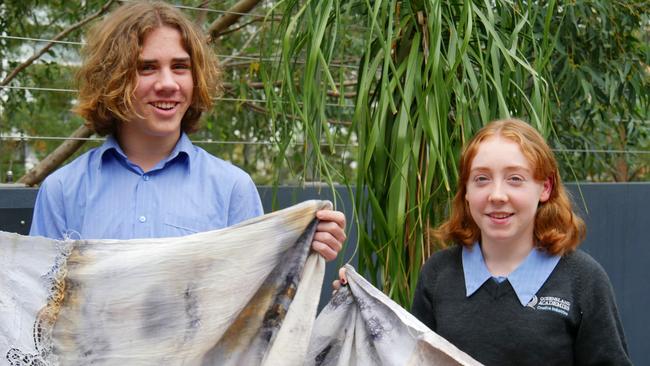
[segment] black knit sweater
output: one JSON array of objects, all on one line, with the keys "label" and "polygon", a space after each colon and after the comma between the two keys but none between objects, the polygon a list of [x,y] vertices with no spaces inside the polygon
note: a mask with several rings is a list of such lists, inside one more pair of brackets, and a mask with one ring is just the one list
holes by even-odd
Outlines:
[{"label": "black knit sweater", "polygon": [[411,312],[430,328],[482,363],[489,365],[631,365],[610,281],[602,267],[586,253],[577,251],[562,257],[554,270],[528,306],[522,306],[509,282],[488,280],[471,297],[466,297],[460,245],[433,254],[422,268]]}]

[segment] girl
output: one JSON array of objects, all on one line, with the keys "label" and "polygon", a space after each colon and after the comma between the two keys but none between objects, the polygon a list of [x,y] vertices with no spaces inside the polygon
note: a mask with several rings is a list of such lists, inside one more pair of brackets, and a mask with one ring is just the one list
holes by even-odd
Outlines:
[{"label": "girl", "polygon": [[556,159],[542,136],[528,124],[519,120],[507,119],[492,122],[481,129],[467,145],[460,158],[460,183],[453,202],[451,217],[434,232],[435,238],[444,243],[454,242],[458,244],[431,256],[421,270],[411,312],[430,328],[485,365],[630,365],[630,361],[610,282],[603,268],[586,253],[576,250],[585,233],[584,223],[573,211],[567,194],[560,178]]}]

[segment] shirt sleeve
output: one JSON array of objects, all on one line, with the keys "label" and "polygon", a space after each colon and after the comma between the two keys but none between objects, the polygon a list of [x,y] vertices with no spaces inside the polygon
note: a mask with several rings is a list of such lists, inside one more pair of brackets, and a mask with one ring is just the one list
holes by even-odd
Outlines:
[{"label": "shirt sleeve", "polygon": [[259,194],[255,185],[250,177],[246,177],[246,179],[242,179],[235,184],[230,198],[228,216],[228,227],[252,218],[262,215],[264,213]]},{"label": "shirt sleeve", "polygon": [[42,184],[37,195],[29,236],[41,236],[59,240],[63,240],[66,229],[65,211],[62,196],[62,191],[61,182],[49,176]]},{"label": "shirt sleeve", "polygon": [[595,262],[588,263],[590,273],[578,280],[584,283],[582,294],[587,298],[580,300],[582,317],[577,331],[575,345],[575,353],[576,365],[632,365],[628,352],[623,329],[619,316],[612,286],[606,273],[602,267]]}]

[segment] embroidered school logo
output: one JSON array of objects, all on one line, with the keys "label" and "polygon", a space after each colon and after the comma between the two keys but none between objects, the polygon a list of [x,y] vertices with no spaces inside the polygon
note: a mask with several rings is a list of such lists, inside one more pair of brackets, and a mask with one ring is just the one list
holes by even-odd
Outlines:
[{"label": "embroidered school logo", "polygon": [[538,302],[538,299],[536,295],[534,295],[532,299],[530,301],[526,306],[534,309]]},{"label": "embroidered school logo", "polygon": [[552,311],[563,315],[568,316],[571,306],[571,302],[565,300],[558,297],[550,296],[540,297],[536,305],[531,305],[532,301],[537,301],[537,297],[535,296],[528,305],[538,310]]}]

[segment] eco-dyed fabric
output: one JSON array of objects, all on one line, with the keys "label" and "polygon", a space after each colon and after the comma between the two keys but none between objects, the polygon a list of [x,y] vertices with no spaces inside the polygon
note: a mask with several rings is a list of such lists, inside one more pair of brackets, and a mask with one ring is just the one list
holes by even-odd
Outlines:
[{"label": "eco-dyed fabric", "polygon": [[94,240],[60,241],[0,232],[0,363],[13,366],[98,365],[371,365],[472,365],[476,362],[434,333],[360,277],[348,266],[349,286],[340,290],[314,323],[324,272],[324,260],[318,255],[309,253],[316,224],[315,211],[330,206],[329,202],[309,201],[284,210],[250,220],[230,228],[175,238],[121,240]]},{"label": "eco-dyed fabric", "polygon": [[478,362],[432,331],[417,319],[356,273],[353,267],[346,265],[348,285],[339,289],[315,321],[305,365],[332,366],[392,365],[399,366],[422,365],[481,365]]},{"label": "eco-dyed fabric", "polygon": [[234,227],[177,238],[118,240],[92,240],[60,241],[0,232],[0,364],[24,365],[303,365],[318,302],[324,271],[323,258],[309,252],[316,223],[315,211],[329,206],[329,202],[309,201],[290,208],[247,221]]}]

